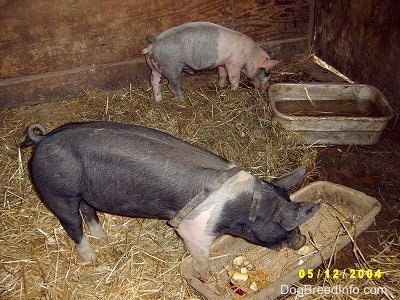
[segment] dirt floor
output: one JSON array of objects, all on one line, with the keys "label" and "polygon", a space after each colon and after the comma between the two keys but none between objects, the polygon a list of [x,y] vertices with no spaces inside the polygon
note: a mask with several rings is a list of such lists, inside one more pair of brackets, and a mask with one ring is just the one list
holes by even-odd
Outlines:
[{"label": "dirt floor", "polygon": [[[333,146],[320,149],[318,155],[319,174],[317,179],[329,181],[347,186],[363,192],[377,199],[381,204],[381,210],[375,220],[375,224],[357,238],[356,242],[362,253],[366,256],[373,255],[382,250],[382,240],[392,240],[399,246],[400,216],[400,130],[388,129],[384,131],[380,141],[376,145],[366,146]],[[353,245],[349,245],[338,253],[335,264],[335,268],[345,268],[354,267],[354,262]]]}]

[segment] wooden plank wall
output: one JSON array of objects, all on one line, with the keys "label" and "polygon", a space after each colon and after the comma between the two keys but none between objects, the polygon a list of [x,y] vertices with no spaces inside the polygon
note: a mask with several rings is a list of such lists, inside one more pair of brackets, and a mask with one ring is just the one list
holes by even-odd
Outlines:
[{"label": "wooden plank wall", "polygon": [[317,0],[316,5],[316,34],[315,51],[317,55],[350,78],[357,82],[375,86],[381,90],[396,111],[400,113],[400,62],[399,58],[400,50],[400,23],[398,15],[400,8],[400,1],[394,0],[334,0]]},{"label": "wooden plank wall", "polygon": [[277,40],[297,41],[295,51],[300,52],[305,51],[310,33],[310,5],[308,0],[243,1],[203,0],[109,0],[105,1],[89,0],[0,0],[0,107],[9,107],[68,98],[76,95],[90,87],[113,89],[125,84],[141,82],[147,79],[149,71],[140,52],[146,45],[145,36],[150,33],[156,34],[166,29],[186,22],[203,20],[217,23],[244,32],[266,47]]}]

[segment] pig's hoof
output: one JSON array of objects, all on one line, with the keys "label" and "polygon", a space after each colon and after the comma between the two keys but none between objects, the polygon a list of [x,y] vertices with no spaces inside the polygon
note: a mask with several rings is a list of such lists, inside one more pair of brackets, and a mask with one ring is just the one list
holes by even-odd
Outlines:
[{"label": "pig's hoof", "polygon": [[92,263],[93,265],[97,265],[98,263],[96,254],[94,253],[92,249],[85,251],[81,251],[79,248],[78,251],[79,255],[84,262]]},{"label": "pig's hoof", "polygon": [[111,241],[111,238],[102,230],[99,231],[95,233],[93,233],[93,236],[101,240],[102,242],[107,243]]},{"label": "pig's hoof", "polygon": [[183,101],[185,97],[184,97],[182,93],[180,93],[175,96],[178,100]]},{"label": "pig's hoof", "polygon": [[97,223],[93,222],[94,223],[88,223],[89,230],[91,235],[94,237],[99,239],[104,242],[109,242],[110,240],[110,239],[106,233],[105,233],[100,224],[101,223]]},{"label": "pig's hoof", "polygon": [[236,84],[231,84],[231,90],[235,91],[236,90],[238,89],[239,85],[239,83],[234,83]]},{"label": "pig's hoof", "polygon": [[90,262],[94,264],[95,265],[97,265],[97,257],[93,250],[88,242],[85,237],[83,237],[80,243],[76,245],[77,250],[79,255],[82,259],[82,260],[86,262]]},{"label": "pig's hoof", "polygon": [[208,282],[210,277],[208,271],[202,271],[202,272],[194,270],[194,273],[195,277],[196,277],[203,282]]},{"label": "pig's hoof", "polygon": [[103,231],[102,233],[94,235],[93,236],[97,238],[103,242],[104,243],[109,243],[111,242],[111,238],[106,234]]},{"label": "pig's hoof", "polygon": [[226,81],[218,81],[218,86],[221,88],[225,88],[226,86]]},{"label": "pig's hoof", "polygon": [[196,276],[200,281],[204,282],[208,282],[209,280],[209,275],[207,274],[208,275],[203,275],[203,276],[199,274]]},{"label": "pig's hoof", "polygon": [[290,242],[288,246],[294,250],[298,250],[299,249],[304,245],[306,241],[306,237],[303,235],[299,235],[295,240]]}]

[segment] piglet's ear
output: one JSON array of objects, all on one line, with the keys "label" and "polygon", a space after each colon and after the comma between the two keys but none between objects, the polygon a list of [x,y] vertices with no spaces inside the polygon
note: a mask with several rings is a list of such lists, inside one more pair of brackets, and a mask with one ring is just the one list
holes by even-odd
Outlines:
[{"label": "piglet's ear", "polygon": [[277,60],[273,60],[267,59],[263,62],[262,67],[268,70],[274,67],[280,63],[281,62]]},{"label": "piglet's ear", "polygon": [[306,170],[304,167],[300,167],[288,173],[286,173],[282,175],[275,180],[274,179],[273,183],[285,188],[286,190],[290,190],[293,187],[300,182],[304,175]]},{"label": "piglet's ear", "polygon": [[276,58],[276,56],[280,53],[282,49],[281,50],[282,46],[280,45],[276,46],[272,48],[271,48],[266,51],[270,59],[272,58]]},{"label": "piglet's ear", "polygon": [[319,208],[321,204],[310,202],[287,202],[274,217],[274,221],[280,224],[281,227],[288,231],[292,230],[299,226],[310,218],[315,215]]}]

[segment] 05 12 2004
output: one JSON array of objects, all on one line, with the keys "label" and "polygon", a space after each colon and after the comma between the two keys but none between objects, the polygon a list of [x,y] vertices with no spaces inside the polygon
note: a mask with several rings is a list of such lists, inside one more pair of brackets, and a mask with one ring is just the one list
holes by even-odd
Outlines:
[{"label": "05 12 2004", "polygon": [[300,279],[307,278],[311,279],[316,278],[318,279],[323,277],[326,279],[338,279],[342,278],[359,279],[364,279],[362,278],[371,279],[379,279],[383,276],[380,269],[375,270],[369,269],[354,269],[350,268],[342,270],[336,269],[330,269],[328,268],[324,270],[318,269],[317,270],[311,269],[299,269],[298,275]]}]

